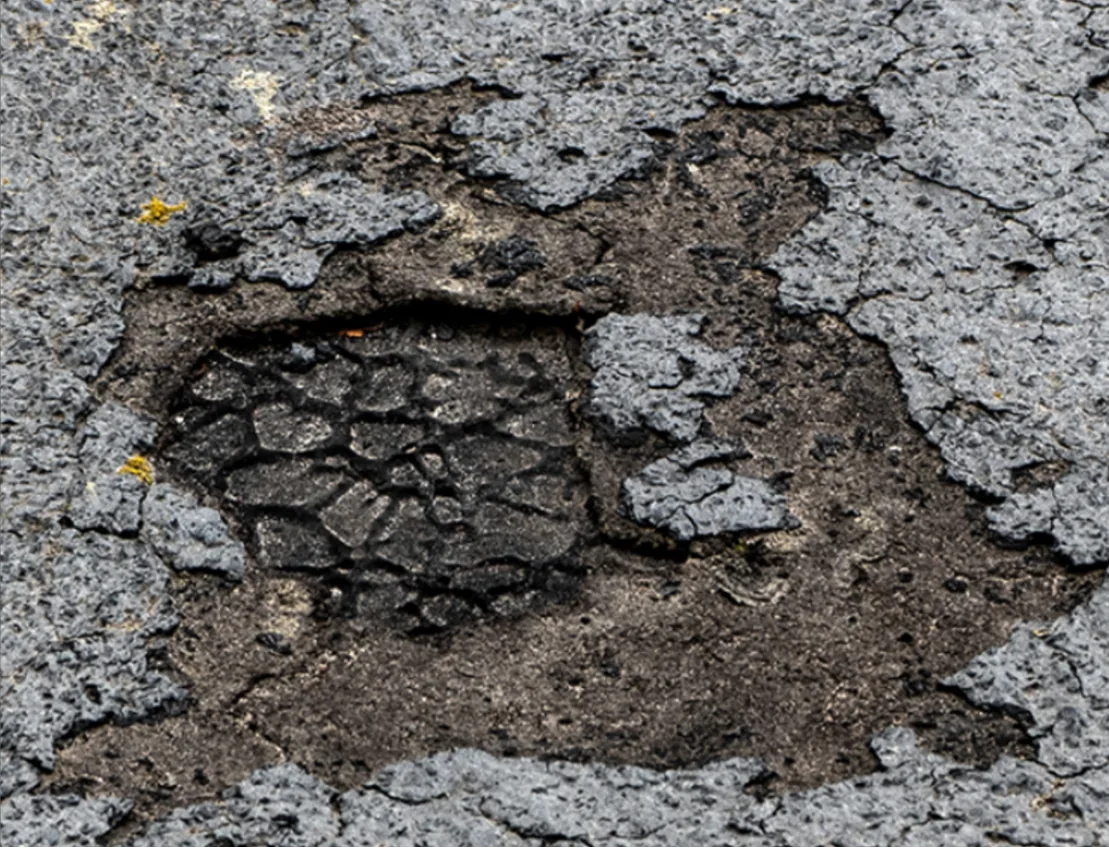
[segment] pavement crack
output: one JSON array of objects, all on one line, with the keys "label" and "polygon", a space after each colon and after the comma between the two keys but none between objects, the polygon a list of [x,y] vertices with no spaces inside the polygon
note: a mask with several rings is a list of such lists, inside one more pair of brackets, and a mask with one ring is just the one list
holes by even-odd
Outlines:
[{"label": "pavement crack", "polygon": [[897,157],[889,157],[888,161],[894,164],[906,173],[920,180],[967,196],[984,204],[993,211],[1024,226],[1029,226],[1012,216],[1028,211],[1036,206],[1035,202],[1010,207],[999,203],[987,196],[966,188],[920,172],[900,162]]}]

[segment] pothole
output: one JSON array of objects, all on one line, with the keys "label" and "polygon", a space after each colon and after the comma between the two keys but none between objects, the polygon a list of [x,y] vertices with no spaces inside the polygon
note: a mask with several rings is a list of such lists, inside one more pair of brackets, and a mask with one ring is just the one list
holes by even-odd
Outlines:
[{"label": "pothole", "polygon": [[[866,739],[893,724],[912,725],[933,750],[975,764],[1032,751],[1017,720],[977,712],[938,684],[1023,621],[1052,618],[1074,607],[1099,577],[1068,573],[1042,547],[1004,551],[987,538],[981,505],[945,478],[940,457],[908,419],[886,352],[834,319],[790,317],[777,308],[776,282],[759,263],[820,208],[821,193],[804,169],[823,155],[873,143],[882,128],[861,103],[757,110],[720,108],[657,147],[655,165],[601,197],[549,216],[525,210],[459,173],[466,147],[446,129],[452,112],[473,106],[472,93],[454,90],[381,103],[334,118],[341,139],[296,145],[289,168],[345,169],[374,184],[423,190],[445,210],[440,221],[372,248],[337,252],[308,292],[243,282],[218,295],[154,284],[130,293],[125,343],[102,377],[100,390],[165,420],[166,441],[155,468],[220,507],[253,553],[245,581],[234,587],[194,578],[175,583],[182,625],[166,646],[165,662],[191,682],[194,704],[185,714],[153,725],[93,728],[61,750],[51,784],[135,797],[145,815],[213,794],[264,765],[293,760],[336,787],[355,786],[383,764],[465,745],[496,752],[674,768],[740,755],[765,757],[783,789],[815,785],[873,769]],[[610,426],[589,404],[586,332],[605,314],[706,315],[691,335],[706,364],[737,350],[738,379],[684,395],[697,414],[676,428]],[[668,479],[646,469],[705,443],[727,446],[677,469],[726,493],[736,480],[760,480],[782,500],[771,531],[709,535],[635,515],[626,481]],[[699,353],[677,357],[659,387],[696,379]]]}]

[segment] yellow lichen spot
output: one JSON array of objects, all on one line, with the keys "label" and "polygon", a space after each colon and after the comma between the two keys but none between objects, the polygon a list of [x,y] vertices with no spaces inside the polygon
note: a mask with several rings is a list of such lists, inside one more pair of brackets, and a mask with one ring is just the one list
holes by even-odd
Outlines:
[{"label": "yellow lichen spot", "polygon": [[996,391],[996,389],[993,393],[994,398],[998,400],[1004,399],[1003,398],[1003,393],[1000,391]]},{"label": "yellow lichen spot", "polygon": [[95,46],[91,39],[91,35],[103,27],[103,22],[95,19],[85,19],[72,22],[73,33],[65,37],[67,42],[76,47],[91,51]]},{"label": "yellow lichen spot", "polygon": [[232,88],[245,91],[250,94],[263,121],[268,121],[273,117],[275,110],[273,100],[277,92],[278,82],[276,75],[270,72],[261,72],[245,69],[231,83]]},{"label": "yellow lichen spot", "polygon": [[733,7],[727,6],[721,6],[707,12],[704,16],[705,19],[714,22],[722,18],[735,15],[737,10]]},{"label": "yellow lichen spot", "polygon": [[122,12],[112,0],[97,0],[88,7],[90,17],[76,21],[72,23],[73,33],[65,38],[73,46],[88,50],[96,49],[91,36],[100,29],[114,16]]},{"label": "yellow lichen spot", "polygon": [[21,24],[18,29],[19,36],[24,45],[28,46],[33,45],[42,40],[46,30],[45,24],[41,21],[33,21],[27,23]]},{"label": "yellow lichen spot", "polygon": [[139,455],[134,455],[129,459],[119,468],[117,473],[122,474],[128,474],[137,477],[140,481],[149,486],[154,482],[154,475],[152,466],[147,459]]},{"label": "yellow lichen spot", "polygon": [[170,219],[173,214],[184,211],[187,207],[186,201],[171,205],[167,204],[157,196],[153,196],[149,202],[142,204],[142,214],[135,220],[139,223],[152,224],[156,226],[164,226]]},{"label": "yellow lichen spot", "polygon": [[99,20],[104,21],[121,11],[112,0],[97,0],[89,6],[89,13],[95,18]]}]

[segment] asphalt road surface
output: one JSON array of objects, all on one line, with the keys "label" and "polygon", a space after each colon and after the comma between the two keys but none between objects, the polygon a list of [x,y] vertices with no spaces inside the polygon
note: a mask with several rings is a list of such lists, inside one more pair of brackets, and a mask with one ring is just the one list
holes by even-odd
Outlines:
[{"label": "asphalt road surface", "polygon": [[4,845],[1109,844],[1109,108],[1109,4],[1102,0],[633,2],[168,2],[17,0],[3,10],[2,567],[0,833]]}]

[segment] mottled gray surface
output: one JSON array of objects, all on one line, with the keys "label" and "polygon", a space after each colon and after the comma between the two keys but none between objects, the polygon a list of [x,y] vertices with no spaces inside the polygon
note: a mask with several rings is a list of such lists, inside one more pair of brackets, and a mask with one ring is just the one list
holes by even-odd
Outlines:
[{"label": "mottled gray surface", "polygon": [[130,802],[110,798],[84,799],[74,795],[35,795],[21,794],[5,800],[0,821],[0,844],[7,846],[21,845],[36,846],[90,846],[102,844],[100,838],[109,832],[131,809]]},{"label": "mottled gray surface", "polygon": [[[1109,559],[1109,279],[1106,248],[1108,160],[1105,155],[1105,92],[1090,83],[1109,68],[1103,14],[1079,3],[979,4],[910,4],[895,25],[914,45],[877,81],[871,96],[894,132],[875,154],[824,165],[816,173],[832,192],[828,209],[780,250],[770,263],[782,275],[781,300],[792,309],[843,313],[856,330],[886,343],[903,380],[911,414],[940,448],[953,478],[1006,501],[991,513],[996,532],[1017,539],[1050,533],[1066,556],[1084,565]],[[1019,473],[1051,464],[1066,471],[1021,491]]]},{"label": "mottled gray surface", "polygon": [[594,415],[615,432],[649,429],[681,442],[688,442],[695,438],[701,429],[706,399],[730,396],[738,388],[744,355],[741,348],[717,351],[696,340],[705,321],[704,315],[658,317],[647,315],[628,316],[613,314],[601,319],[587,333],[587,360],[595,371],[590,388],[589,408]]},{"label": "mottled gray surface", "polygon": [[[147,666],[147,639],[175,627],[176,617],[166,594],[168,571],[148,547],[122,533],[134,534],[145,487],[137,478],[118,475],[117,468],[154,437],[150,422],[114,405],[103,406],[85,418],[91,402],[82,381],[52,370],[31,345],[20,346],[31,323],[23,311],[5,310],[4,531],[0,556],[3,586],[3,627],[0,633],[0,687],[5,708],[0,723],[0,791],[5,795],[38,782],[36,768],[52,768],[55,739],[109,718],[136,720],[182,700],[184,690]],[[32,391],[17,391],[24,379]],[[91,532],[77,531],[87,519]]]},{"label": "mottled gray surface", "polygon": [[245,553],[242,543],[232,537],[224,521],[214,509],[198,506],[194,497],[165,484],[154,484],[143,501],[142,514],[142,533],[144,538],[164,561],[177,571],[199,571],[217,573],[234,580],[242,579],[245,565]]},{"label": "mottled gray surface", "polygon": [[784,497],[762,480],[737,474],[723,465],[724,461],[749,456],[741,446],[710,438],[697,438],[706,428],[703,410],[715,398],[726,398],[738,390],[746,352],[740,347],[717,351],[697,339],[707,319],[701,314],[665,316],[611,314],[598,321],[586,334],[586,360],[594,371],[589,390],[588,409],[610,436],[617,439],[651,430],[685,446],[649,464],[623,482],[622,493],[627,514],[636,522],[659,528],[681,541],[730,532],[778,529],[791,525]]},{"label": "mottled gray surface", "polygon": [[1094,770],[1105,772],[1109,762],[1109,667],[1105,664],[1109,653],[1109,585],[1104,584],[1092,599],[1071,615],[1048,625],[1027,625],[1018,629],[1009,643],[982,656],[947,681],[963,690],[974,703],[997,708],[1019,711],[1031,719],[1031,733],[1039,744],[1039,760],[1058,774],[1071,775]]},{"label": "mottled gray surface", "polygon": [[647,769],[500,759],[477,751],[462,750],[388,768],[363,789],[339,794],[290,765],[255,773],[249,781],[226,792],[224,801],[184,809],[150,827],[136,843],[141,845],[312,844],[310,837],[326,836],[335,845],[755,845],[810,844],[899,845],[979,845],[1001,840],[1014,844],[1104,844],[1109,828],[1104,781],[1097,775],[1060,780],[1040,765],[1004,758],[987,770],[967,769],[919,749],[912,731],[892,728],[871,743],[883,767],[871,776],[763,801],[743,789],[764,772],[758,760],[729,760],[694,771],[653,772]]},{"label": "mottled gray surface", "polygon": [[624,482],[623,491],[629,514],[638,522],[660,528],[682,541],[729,532],[780,529],[789,526],[790,520],[785,497],[763,480],[737,474],[722,465],[725,461],[745,455],[741,448],[721,440],[700,440],[682,448],[651,464]]},{"label": "mottled gray surface", "polygon": [[[282,122],[311,107],[354,103],[365,94],[438,86],[468,78],[519,95],[458,118],[454,130],[469,137],[473,175],[503,177],[502,194],[544,208],[573,202],[644,166],[655,130],[701,115],[711,93],[734,102],[780,103],[806,95],[868,95],[894,131],[877,156],[834,162],[817,172],[830,189],[830,207],[774,258],[787,307],[834,311],[890,347],[914,417],[940,447],[953,477],[1005,500],[992,512],[996,530],[1015,539],[1046,532],[1078,563],[1108,558],[1106,175],[1107,92],[1088,81],[1106,72],[1109,17],[1102,3],[894,2],[688,3],[554,3],[538,8],[432,3],[71,4],[9,3],[2,24],[6,148],[3,166],[3,487],[0,796],[30,788],[53,761],[55,740],[91,722],[148,715],[182,697],[178,687],[146,666],[146,641],[174,625],[164,590],[173,554],[135,524],[138,487],[113,475],[151,436],[148,422],[101,407],[87,388],[123,334],[121,293],[136,279],[168,277],[219,290],[250,276],[309,286],[324,255],[340,244],[362,244],[428,221],[437,211],[419,194],[384,196],[373,187],[306,171],[294,162],[299,142],[278,137]],[[355,795],[333,812],[310,779],[289,777],[270,803],[304,816],[304,843],[348,827],[351,840],[512,842],[563,832],[582,769],[604,783],[588,806],[601,829],[593,840],[675,842],[983,842],[997,834],[1008,841],[1106,843],[1106,823],[1105,592],[1041,638],[1028,630],[954,680],[986,703],[1029,712],[1040,735],[1043,765],[1001,762],[988,772],[969,771],[918,754],[878,775],[783,800],[772,813],[752,817],[735,777],[675,811],[624,770],[501,761],[475,754],[470,789],[385,810]],[[4,802],[4,842],[67,843],[98,835],[119,808],[15,796]],[[245,789],[236,812],[212,812],[235,840],[290,842]],[[135,221],[154,195],[189,206],[160,227]],[[217,838],[203,821],[191,837],[174,824],[161,840],[210,844]],[[34,804],[44,804],[43,831],[6,830]],[[729,768],[713,766],[689,776],[657,776],[653,781],[710,783]],[[494,806],[457,811],[450,800],[479,795]]]},{"label": "mottled gray surface", "polygon": [[146,846],[259,845],[316,846],[334,845],[339,832],[332,804],[336,791],[292,764],[256,771],[249,779],[225,791],[221,802],[202,804],[180,810],[151,826],[133,844]]}]

